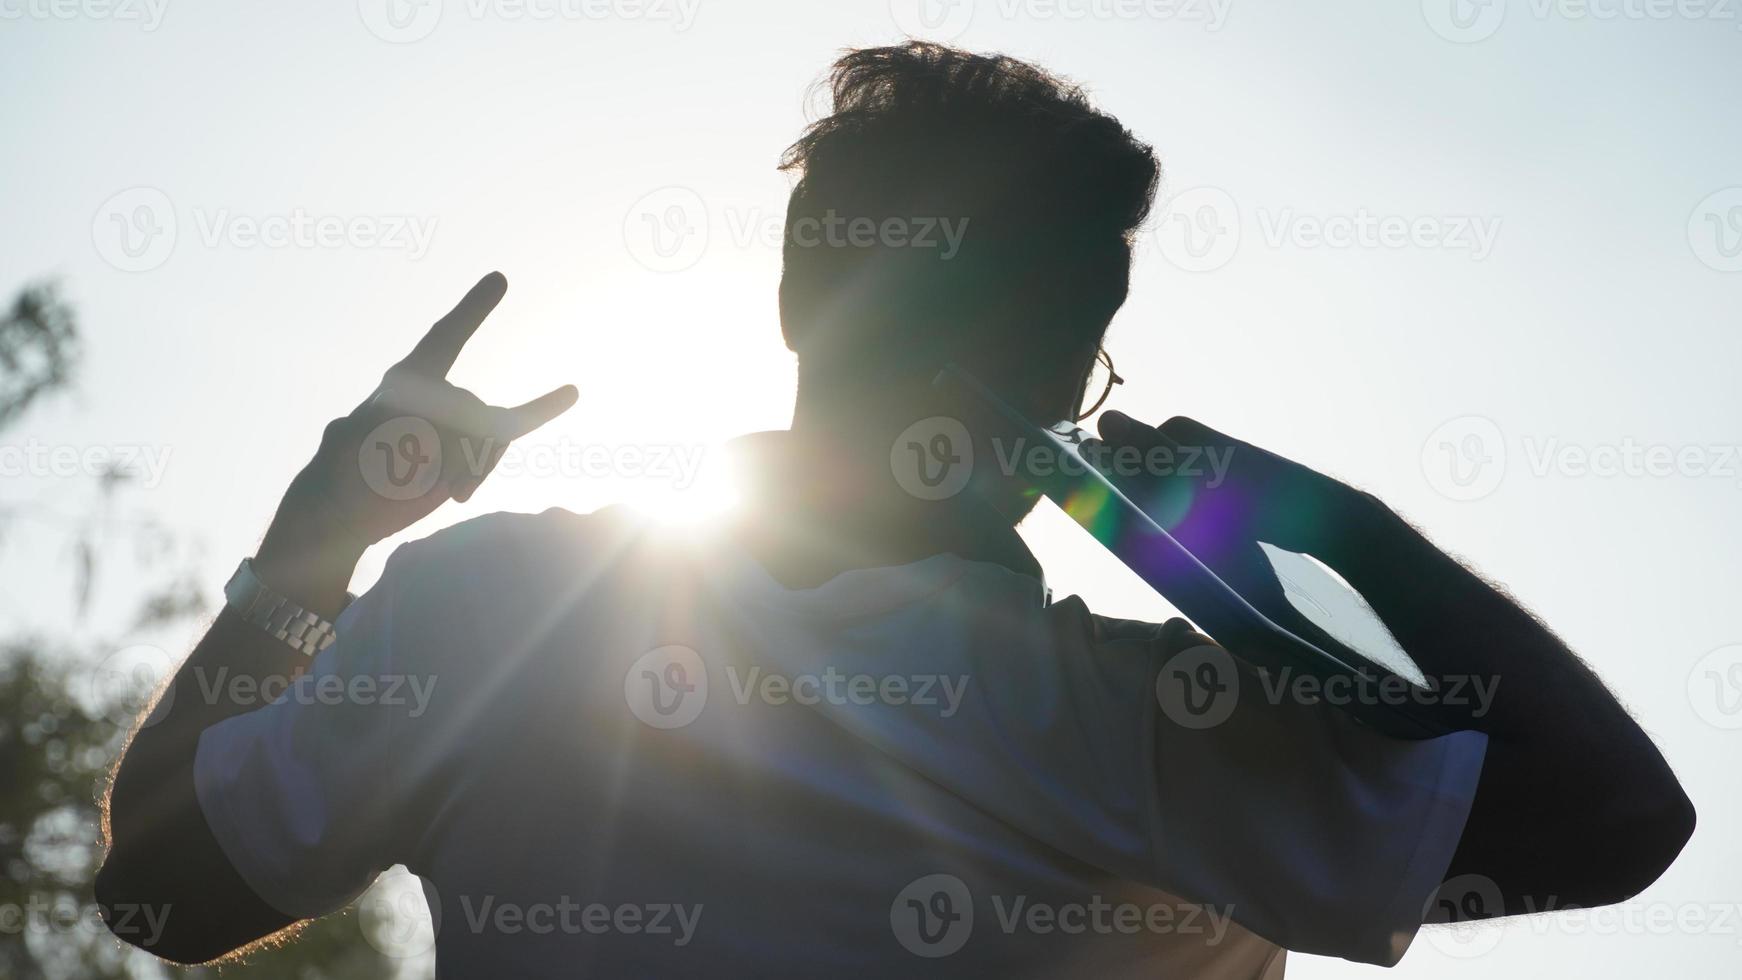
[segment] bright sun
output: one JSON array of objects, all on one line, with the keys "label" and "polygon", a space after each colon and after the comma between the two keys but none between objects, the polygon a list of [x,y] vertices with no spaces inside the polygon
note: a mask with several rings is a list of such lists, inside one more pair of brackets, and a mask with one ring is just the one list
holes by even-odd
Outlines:
[{"label": "bright sun", "polygon": [[625,500],[632,508],[659,523],[673,525],[695,525],[716,520],[730,513],[741,502],[739,488],[728,467],[717,461],[722,455],[715,446],[707,453],[709,463],[698,468],[692,481],[681,485],[676,482],[654,483],[636,488]]}]

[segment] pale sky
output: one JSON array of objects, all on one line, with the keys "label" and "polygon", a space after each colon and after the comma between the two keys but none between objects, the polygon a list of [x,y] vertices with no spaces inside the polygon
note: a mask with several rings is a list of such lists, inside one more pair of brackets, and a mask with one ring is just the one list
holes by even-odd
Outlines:
[{"label": "pale sky", "polygon": [[[787,423],[793,371],[775,317],[779,225],[789,182],[773,165],[806,119],[806,89],[841,47],[895,41],[905,29],[1033,59],[1077,80],[1161,154],[1168,183],[1108,346],[1129,382],[1109,404],[1151,422],[1182,413],[1369,489],[1516,594],[1586,658],[1658,740],[1700,810],[1701,827],[1680,862],[1624,916],[1524,921],[1490,937],[1416,944],[1393,977],[1732,976],[1742,956],[1742,660],[1742,557],[1742,188],[1742,11],[1718,2],[1512,0],[1305,5],[1273,0],[935,0],[762,3],[680,0],[235,5],[203,0],[1,0],[0,291],[53,275],[80,312],[88,346],[78,393],[31,414],[0,441],[0,505],[77,516],[90,479],[32,460],[31,449],[112,449],[161,462],[160,480],[125,497],[127,515],[151,514],[200,545],[199,576],[213,600],[331,417],[346,410],[480,274],[501,268],[510,295],[462,357],[455,380],[506,404],[573,382],[581,405],[530,440],[518,472],[499,472],[467,506],[447,506],[409,536],[480,513],[670,497],[723,438]],[[66,632],[71,571],[64,533],[42,522],[14,525],[0,554],[5,628]],[[1166,607],[1055,512],[1025,527],[1058,595],[1079,592],[1105,614],[1159,617]],[[132,559],[119,554],[102,583],[94,633],[110,637],[135,598]],[[1355,977],[1371,968],[1295,956],[1291,977]],[[193,629],[119,640],[185,650]],[[358,588],[377,575],[386,547],[370,552]]]}]

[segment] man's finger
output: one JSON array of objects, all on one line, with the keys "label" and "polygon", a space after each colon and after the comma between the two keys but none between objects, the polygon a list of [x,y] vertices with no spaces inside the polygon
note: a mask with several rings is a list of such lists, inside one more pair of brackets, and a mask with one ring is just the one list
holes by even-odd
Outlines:
[{"label": "man's finger", "polygon": [[1194,419],[1184,416],[1174,416],[1158,426],[1158,430],[1182,446],[1212,447],[1240,445],[1239,440],[1213,429]]},{"label": "man's finger", "polygon": [[482,463],[478,473],[468,476],[454,486],[452,494],[454,500],[461,503],[467,502],[503,457],[507,448],[507,444],[497,444]]},{"label": "man's finger", "polygon": [[1147,449],[1153,446],[1164,446],[1170,449],[1178,449],[1178,443],[1162,430],[1139,421],[1116,410],[1108,410],[1100,416],[1097,427],[1102,438],[1106,443],[1115,447],[1129,445]]},{"label": "man's finger", "polygon": [[404,363],[422,372],[442,378],[450,370],[467,341],[504,296],[507,286],[506,276],[499,272],[492,272],[481,279],[449,313],[436,322],[416,346]]},{"label": "man's finger", "polygon": [[505,410],[506,438],[510,440],[518,438],[537,429],[568,410],[578,401],[578,391],[573,385],[564,385],[524,404]]},{"label": "man's finger", "polygon": [[445,381],[410,372],[400,372],[391,376],[370,402],[378,416],[399,415],[420,418],[441,429],[481,436],[493,434],[498,427],[496,414],[505,410],[493,409],[472,393]]}]

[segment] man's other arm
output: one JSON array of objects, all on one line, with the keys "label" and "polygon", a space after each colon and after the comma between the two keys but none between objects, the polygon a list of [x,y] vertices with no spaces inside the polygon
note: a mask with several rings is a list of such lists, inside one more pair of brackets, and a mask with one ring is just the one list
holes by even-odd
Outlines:
[{"label": "man's other arm", "polygon": [[[1446,878],[1477,874],[1493,883],[1502,903],[1436,903],[1435,914],[1451,920],[1618,903],[1640,892],[1665,872],[1695,827],[1694,808],[1655,744],[1587,666],[1527,610],[1440,549],[1376,498],[1298,464],[1180,417],[1155,428],[1111,411],[1100,422],[1107,445],[1215,452],[1229,462],[1223,486],[1243,500],[1236,534],[1316,556],[1342,574],[1363,595],[1425,675],[1442,683],[1481,681],[1490,696],[1435,706],[1448,728],[1482,731],[1489,739],[1473,804]],[[1256,595],[1277,587],[1261,553],[1254,549],[1216,571]],[[1233,511],[1222,507],[1215,527],[1173,529],[1190,548],[1193,533],[1222,534]],[[1190,489],[1206,499],[1219,489],[1199,484]]]}]

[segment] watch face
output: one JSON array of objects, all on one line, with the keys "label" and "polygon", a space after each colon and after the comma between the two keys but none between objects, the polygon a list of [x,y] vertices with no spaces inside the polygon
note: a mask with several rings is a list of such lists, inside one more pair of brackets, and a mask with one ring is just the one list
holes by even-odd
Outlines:
[{"label": "watch face", "polygon": [[226,584],[224,592],[227,603],[241,612],[245,613],[251,608],[256,597],[262,590],[259,580],[253,573],[250,559],[244,559]]}]

